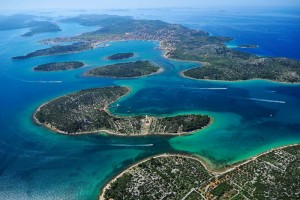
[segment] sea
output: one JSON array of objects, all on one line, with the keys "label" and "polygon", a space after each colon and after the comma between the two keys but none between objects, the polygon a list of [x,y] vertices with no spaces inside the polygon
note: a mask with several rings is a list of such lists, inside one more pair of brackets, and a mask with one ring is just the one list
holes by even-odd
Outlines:
[{"label": "sea", "polygon": [[[61,36],[72,36],[99,29],[95,26],[86,27],[75,23],[58,23],[63,31],[56,33],[45,33],[27,37],[21,37],[28,29],[0,31],[0,128],[0,199],[96,199],[104,185],[113,177],[129,166],[149,156],[165,153],[184,153],[199,156],[207,162],[212,168],[219,169],[225,166],[239,162],[276,147],[300,142],[300,85],[258,80],[231,82],[187,79],[179,75],[181,71],[199,66],[200,63],[171,60],[163,57],[163,52],[158,48],[160,43],[153,41],[110,42],[110,46],[72,54],[30,58],[25,60],[12,60],[11,57],[26,54],[35,50],[48,47],[38,42],[43,39]],[[119,137],[107,135],[103,133],[77,136],[59,135],[32,122],[32,114],[38,106],[54,98],[83,89],[109,86],[113,85],[129,86],[132,90],[130,94],[117,101],[110,111],[118,116],[146,115],[157,116],[171,116],[181,114],[206,114],[214,118],[214,122],[207,128],[191,135],[173,137],[161,136]],[[220,35],[234,38],[227,47],[263,56],[287,57],[300,60],[300,12],[293,8],[271,9],[229,9],[225,10],[184,8],[179,9],[114,10],[92,11],[99,14],[115,14],[134,17],[138,19],[158,19],[173,23],[178,23],[194,29],[205,30],[211,35]],[[106,56],[120,52],[134,52],[135,56],[127,61],[148,60],[159,65],[165,70],[161,73],[134,79],[88,78],[81,75],[86,71],[94,67],[123,62],[106,60]],[[56,72],[35,72],[32,67],[50,62],[74,61],[83,61],[87,66],[77,70]],[[240,44],[254,44],[260,47],[253,49],[238,49]],[[78,14],[78,11],[64,13],[69,16]],[[54,13],[52,17],[58,18],[64,14]]]}]

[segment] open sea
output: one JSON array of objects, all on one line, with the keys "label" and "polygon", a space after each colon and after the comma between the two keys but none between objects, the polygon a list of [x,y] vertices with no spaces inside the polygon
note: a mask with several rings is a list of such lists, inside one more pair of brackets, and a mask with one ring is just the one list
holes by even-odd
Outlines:
[{"label": "open sea", "polygon": [[[198,63],[169,60],[163,57],[163,52],[158,49],[158,42],[146,41],[112,42],[110,46],[73,54],[31,58],[26,60],[11,60],[11,57],[25,54],[46,47],[36,42],[42,39],[60,36],[71,36],[97,29],[99,27],[86,27],[76,24],[61,23],[62,32],[41,34],[30,37],[21,37],[28,29],[0,31],[0,151],[0,199],[95,199],[106,182],[130,165],[146,157],[157,154],[171,152],[189,153],[200,156],[209,162],[212,167],[217,168],[243,160],[275,147],[300,142],[300,84],[284,84],[260,80],[232,82],[191,80],[181,77],[179,73],[186,69],[197,67]],[[139,115],[143,114],[159,116],[195,113],[208,114],[214,118],[214,123],[206,129],[192,135],[172,137],[151,136],[143,137],[118,137],[99,134],[76,136],[59,135],[34,124],[31,118],[32,114],[39,105],[56,97],[82,89],[107,86],[122,85],[132,87],[132,93],[116,102],[121,106],[112,108],[111,112],[117,115]],[[235,48],[240,44],[255,44],[260,46],[256,49],[239,49],[262,56],[283,56],[300,60],[300,13],[294,9],[274,10],[236,11],[216,10],[174,9],[172,10],[107,11],[97,12],[134,16],[135,18],[158,19],[173,23],[179,23],[191,28],[204,30],[213,35],[221,35],[235,38],[227,45],[231,48]],[[109,61],[104,57],[119,52],[135,52],[136,56],[128,61],[149,60],[163,67],[162,73],[146,77],[132,79],[86,78],[81,75],[90,68],[124,61]],[[32,67],[49,62],[74,61],[83,61],[88,66],[78,70],[59,72],[34,72]]]}]

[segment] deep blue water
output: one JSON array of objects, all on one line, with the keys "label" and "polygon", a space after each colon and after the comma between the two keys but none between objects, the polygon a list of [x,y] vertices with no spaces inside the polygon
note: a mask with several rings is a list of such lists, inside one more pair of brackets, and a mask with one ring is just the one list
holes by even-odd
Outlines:
[{"label": "deep blue water", "polygon": [[[41,39],[58,36],[69,36],[93,30],[98,27],[85,27],[75,24],[61,24],[63,31],[59,33],[42,34],[29,38],[19,37],[27,30],[0,31],[0,89],[1,93],[0,108],[0,199],[95,199],[101,187],[114,175],[127,166],[147,156],[161,153],[182,151],[202,156],[218,167],[245,159],[256,154],[277,146],[300,142],[300,131],[299,114],[300,106],[300,86],[263,81],[229,82],[199,81],[182,78],[179,74],[180,71],[197,66],[197,63],[173,61],[162,57],[162,52],[156,49],[158,43],[137,41],[111,43],[110,47],[97,49],[74,54],[35,58],[19,61],[11,61],[11,57],[24,54],[45,47],[36,42]],[[206,129],[190,136],[171,137],[159,137],[155,136],[130,138],[99,135],[89,135],[74,137],[59,135],[35,125],[31,119],[31,114],[41,104],[55,97],[86,88],[106,86],[108,85],[126,85],[132,87],[132,93],[118,102],[121,106],[111,110],[114,114],[123,115],[148,114],[153,115],[174,115],[180,113],[201,113],[208,114],[215,118],[214,124]],[[286,56],[291,58],[300,59],[299,50],[300,35],[299,23],[300,15],[296,12],[285,11],[251,12],[205,11],[194,10],[150,11],[121,12],[141,18],[161,19],[171,22],[180,23],[192,28],[203,29],[214,35],[223,35],[235,38],[231,45],[242,44],[258,44],[261,48],[248,50],[260,55],[277,56]],[[152,76],[134,79],[83,78],[80,74],[95,66],[115,63],[104,58],[109,55],[120,51],[137,53],[137,56],[129,60],[147,59],[164,67],[164,72]],[[48,62],[66,61],[79,60],[85,62],[88,66],[82,69],[72,71],[44,73],[35,72],[31,69],[36,65]]]},{"label": "deep blue water", "polygon": [[[298,8],[258,8],[220,9],[210,8],[212,9],[170,9],[167,13],[165,9],[155,10],[134,10],[130,12],[130,15],[139,18],[160,19],[168,22],[181,24],[191,28],[203,30],[208,32],[212,35],[224,36],[228,36],[235,39],[229,44],[235,46],[239,44],[256,44],[260,46],[260,48],[254,49],[238,49],[240,50],[256,54],[262,56],[283,56],[291,58],[300,59],[299,47],[300,43],[300,12]],[[111,11],[112,14],[126,15],[129,11]]]}]

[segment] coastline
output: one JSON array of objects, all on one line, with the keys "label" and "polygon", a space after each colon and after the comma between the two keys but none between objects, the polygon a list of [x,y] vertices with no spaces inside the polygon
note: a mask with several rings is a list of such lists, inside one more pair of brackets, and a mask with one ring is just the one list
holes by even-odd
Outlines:
[{"label": "coastline", "polygon": [[[220,82],[231,83],[249,82],[252,81],[263,81],[270,82],[276,84],[290,85],[291,86],[296,85],[300,85],[300,82],[294,82],[296,83],[288,82],[283,82],[267,79],[258,78],[254,78],[246,80],[232,80],[234,81],[226,80],[222,80],[204,79],[199,79],[191,77],[184,75],[184,71],[185,72],[192,69],[198,68],[199,67],[196,67],[182,71],[179,73],[181,77],[193,80],[204,81]],[[205,66],[210,64],[206,62],[198,62],[204,65],[198,66],[200,67]],[[190,61],[193,62],[195,61]]]},{"label": "coastline", "polygon": [[[57,129],[52,127],[53,126],[42,123],[36,118],[36,114],[42,107],[55,100],[61,97],[58,97],[44,103],[38,107],[35,111],[32,116],[33,121],[37,124],[39,125],[47,128],[54,132],[59,133],[65,135],[70,135],[75,136],[75,135],[92,134],[102,132],[106,132],[106,130],[104,131],[100,130],[87,132],[73,133],[68,133]],[[126,87],[128,90],[128,92],[127,92],[115,101],[111,102],[112,103],[108,105],[110,105],[117,101],[123,97],[127,95],[131,92],[131,88],[127,86],[123,86]],[[110,115],[111,115],[110,113],[106,111],[106,107],[105,109],[105,113],[106,112]],[[64,95],[65,96],[69,94]]]},{"label": "coastline", "polygon": [[[61,53],[56,53],[49,55],[34,56],[26,58],[17,59],[13,57],[12,59],[11,57],[11,60],[16,61],[24,60],[32,58],[41,57],[57,56],[63,55],[72,54],[80,53],[84,51],[93,50],[93,48],[91,48],[84,50],[80,50],[71,52]],[[98,47],[101,48],[106,48],[104,47]]]},{"label": "coastline", "polygon": [[[170,50],[166,47],[163,45],[163,41],[159,40],[148,40],[130,39],[124,40],[126,39],[121,39],[119,40],[110,40],[98,42],[99,43],[110,43],[117,42],[138,41],[151,41],[158,42],[159,44],[159,49],[163,51],[162,57],[171,60],[183,62],[192,62],[201,64],[200,66],[194,68],[202,67],[210,64],[207,62],[196,61],[190,60],[183,60],[171,58],[166,55],[172,50]],[[300,82],[294,82],[296,83],[288,82],[284,82],[267,79],[256,78],[245,80],[236,80],[232,81],[226,80],[203,79],[199,79],[191,77],[189,77],[183,74],[186,71],[191,69],[188,69],[180,72],[180,76],[190,79],[195,80],[209,81],[220,82],[226,82],[230,83],[239,82],[245,82],[249,81],[258,80],[276,83],[278,84],[291,85],[300,85]],[[106,48],[106,46],[96,46],[98,47],[93,47],[89,49],[79,51],[64,53],[49,55],[37,56],[40,57],[49,56],[60,55],[78,53],[89,50],[92,50],[98,48]],[[122,79],[138,78],[146,76],[156,74],[154,73],[151,74],[134,77],[123,77]],[[109,78],[122,78],[120,77],[114,77],[98,76],[96,77]],[[84,74],[83,75],[85,77],[89,77]],[[12,59],[15,60],[20,60],[18,59]],[[58,44],[60,43],[59,41]]]},{"label": "coastline", "polygon": [[[110,135],[121,137],[135,137],[152,136],[163,136],[167,137],[184,136],[191,135],[203,130],[209,127],[214,122],[214,118],[210,117],[210,122],[205,126],[200,129],[195,130],[190,132],[172,133],[153,133],[149,134],[145,133],[137,134],[131,134],[125,135],[127,134],[122,134],[116,133],[108,130],[104,130],[96,131],[89,134],[91,134],[102,132],[103,132]],[[90,133],[88,132],[83,132],[83,134],[88,134]],[[77,134],[75,135],[81,135],[81,133]],[[111,115],[111,113],[107,112],[107,113]]]},{"label": "coastline", "polygon": [[269,153],[274,152],[272,151],[283,149],[289,147],[296,146],[300,145],[300,143],[294,143],[296,144],[285,145],[269,149],[269,150],[263,152],[256,155],[252,156],[247,159],[231,164],[220,169],[216,169],[210,168],[209,164],[205,161],[204,162],[207,166],[210,172],[218,175],[222,175],[231,171],[235,169],[252,161],[254,161],[261,156],[262,156]]},{"label": "coastline", "polygon": [[133,55],[133,56],[123,58],[119,59],[109,59],[109,56],[105,56],[104,59],[104,60],[113,61],[124,61],[129,60],[137,56],[137,54],[133,52],[129,52],[134,54]]},{"label": "coastline", "polygon": [[165,70],[163,69],[165,68],[159,67],[159,69],[155,72],[148,74],[139,76],[131,77],[122,77],[106,76],[99,76],[87,75],[87,72],[85,72],[81,75],[84,77],[93,78],[106,78],[121,79],[129,79],[140,78],[147,77],[153,75],[162,73]]},{"label": "coastline", "polygon": [[[38,107],[35,111],[32,116],[33,121],[37,124],[46,128],[56,133],[63,134],[63,135],[76,136],[88,134],[92,134],[103,133],[110,135],[124,137],[139,137],[152,135],[167,136],[171,137],[173,136],[177,136],[190,135],[202,130],[208,127],[214,122],[214,118],[213,118],[209,116],[210,120],[208,124],[199,129],[190,132],[170,133],[156,133],[158,134],[153,133],[127,134],[116,133],[109,130],[104,129],[92,131],[86,131],[74,133],[68,133],[64,131],[62,131],[48,124],[41,123],[36,117],[36,113],[44,106],[61,97],[58,97],[44,103]],[[123,97],[127,95],[131,92],[131,88],[127,86],[122,86],[127,88],[128,90],[129,91],[116,100],[112,102],[104,108],[104,111],[111,116],[116,117],[120,117],[116,115],[114,115],[108,110],[109,105],[110,105],[116,102]],[[119,116],[123,118],[125,117]]]},{"label": "coastline", "polygon": [[[70,54],[77,53],[98,48],[104,48],[108,46],[96,46],[94,47],[95,44],[102,44],[118,42],[139,41],[149,41],[158,42],[159,44],[159,49],[163,51],[162,57],[172,60],[183,62],[189,62],[200,63],[201,65],[202,66],[194,67],[196,68],[210,64],[207,62],[196,61],[190,60],[183,60],[171,58],[166,55],[173,49],[170,49],[163,44],[164,40],[158,40],[152,39],[154,40],[144,39],[118,39],[106,40],[104,39],[103,41],[93,42],[91,43],[92,47],[88,49],[73,52],[63,53],[48,55],[43,55],[46,56],[52,56],[57,55]],[[256,80],[260,80],[279,84],[292,85],[300,85],[300,82],[294,82],[296,83],[288,82],[284,82],[267,79],[253,78],[254,79],[240,80],[236,80],[232,81],[226,80],[203,79],[199,79],[191,77],[186,76],[185,77],[184,72],[191,69],[188,69],[181,72],[180,71],[180,76],[190,79],[195,80],[209,81],[220,82],[227,82],[231,83],[238,82],[244,82]],[[97,77],[112,78],[121,78],[119,77],[111,77],[99,76]],[[43,41],[38,41],[43,44],[43,43],[47,44],[47,42]],[[136,77],[129,77],[131,78],[135,78],[142,77],[144,76],[140,76]],[[53,44],[59,44],[62,42],[56,42]],[[12,59],[15,60],[20,60],[18,59]],[[42,56],[37,56],[40,57],[44,57]],[[193,69],[195,69],[194,68],[190,68]]]},{"label": "coastline", "polygon": [[142,163],[149,161],[152,158],[167,157],[176,156],[188,158],[193,159],[197,161],[205,167],[205,169],[206,169],[205,165],[203,165],[202,161],[195,157],[190,155],[184,154],[173,154],[165,153],[163,154],[155,155],[144,159],[138,162],[133,164],[124,170],[119,174],[113,177],[103,188],[98,196],[99,196],[98,200],[104,200],[104,196],[105,192],[110,186],[110,185],[123,175],[129,171],[127,170],[129,170],[137,166]]},{"label": "coastline", "polygon": [[69,69],[63,70],[55,70],[49,71],[37,70],[33,69],[39,66],[34,66],[32,69],[32,71],[37,72],[44,73],[49,72],[47,73],[56,72],[71,71],[78,70],[88,67],[87,63],[86,65],[85,63],[82,67]]},{"label": "coastline", "polygon": [[167,157],[171,157],[175,156],[187,158],[195,160],[199,162],[207,171],[208,172],[216,176],[219,176],[227,173],[234,170],[239,167],[244,165],[250,162],[254,161],[261,156],[272,152],[276,150],[278,150],[289,147],[296,146],[300,145],[299,143],[296,144],[286,145],[275,148],[271,148],[270,150],[266,151],[251,157],[243,161],[238,162],[225,167],[221,169],[214,169],[203,157],[195,155],[181,154],[180,153],[176,154],[171,154],[167,153],[151,156],[133,164],[128,167],[120,173],[112,178],[100,191],[98,198],[100,200],[105,200],[104,195],[106,191],[111,185],[114,182],[130,170],[135,167],[142,163],[149,161],[152,158]]},{"label": "coastline", "polygon": [[162,43],[162,41],[159,41],[159,44],[160,48],[163,52],[162,57],[163,57],[170,60],[178,61],[185,62],[183,61],[190,62],[199,63],[200,65],[200,66],[189,69],[184,70],[179,73],[181,77],[194,80],[208,81],[219,82],[235,83],[236,82],[246,82],[258,80],[259,81],[263,81],[270,82],[278,84],[291,85],[300,85],[300,82],[294,82],[296,83],[290,82],[285,82],[277,81],[269,79],[255,78],[244,80],[235,80],[231,81],[227,80],[223,80],[205,79],[199,79],[191,77],[184,75],[184,71],[185,72],[189,70],[194,69],[201,67],[210,65],[210,63],[209,62],[205,62],[189,60],[183,60],[171,58],[168,56],[166,55],[170,52]]}]

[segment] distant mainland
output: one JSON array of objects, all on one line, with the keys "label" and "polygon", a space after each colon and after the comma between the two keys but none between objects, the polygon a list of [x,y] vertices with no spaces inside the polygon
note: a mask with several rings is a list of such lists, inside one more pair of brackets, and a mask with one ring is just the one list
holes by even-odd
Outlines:
[{"label": "distant mainland", "polygon": [[[30,57],[71,53],[92,49],[100,44],[104,44],[113,41],[142,40],[155,40],[160,41],[161,48],[165,51],[165,55],[169,58],[182,60],[204,62],[209,64],[183,72],[186,77],[190,77],[198,79],[234,81],[238,80],[265,79],[279,82],[300,83],[300,62],[289,58],[265,57],[259,57],[255,55],[228,48],[224,43],[231,41],[232,38],[220,36],[211,36],[206,32],[198,30],[194,30],[177,24],[171,24],[157,20],[143,20],[117,16],[103,15],[80,15],[80,16],[66,19],[62,22],[72,22],[79,23],[86,26],[92,26],[97,25],[102,27],[101,29],[91,32],[72,37],[60,37],[43,40],[42,43],[47,44],[57,44],[65,42],[74,42],[74,44],[62,46],[58,45],[30,53],[24,56],[17,56],[12,59],[26,59]],[[252,48],[257,47],[254,45],[241,45],[240,48]]]}]

